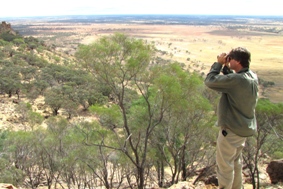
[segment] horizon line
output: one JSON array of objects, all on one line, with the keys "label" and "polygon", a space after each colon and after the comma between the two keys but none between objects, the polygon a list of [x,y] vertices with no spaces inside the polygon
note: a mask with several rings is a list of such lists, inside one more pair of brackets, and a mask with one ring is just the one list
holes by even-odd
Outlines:
[{"label": "horizon line", "polygon": [[225,16],[244,17],[283,17],[283,15],[264,15],[256,14],[252,15],[248,14],[244,15],[236,14],[168,14],[145,14],[130,14],[124,13],[126,14],[75,14],[57,15],[41,15],[23,16],[2,16],[2,19],[9,18],[9,19],[14,18],[12,19],[29,18],[39,18],[58,17],[63,17],[88,16]]}]

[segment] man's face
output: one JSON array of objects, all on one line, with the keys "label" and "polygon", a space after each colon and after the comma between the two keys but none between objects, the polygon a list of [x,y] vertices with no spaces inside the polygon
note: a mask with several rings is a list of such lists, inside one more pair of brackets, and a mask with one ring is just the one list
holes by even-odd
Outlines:
[{"label": "man's face", "polygon": [[240,62],[235,60],[236,59],[230,59],[229,64],[230,69],[234,70],[238,70],[237,69],[239,66]]}]

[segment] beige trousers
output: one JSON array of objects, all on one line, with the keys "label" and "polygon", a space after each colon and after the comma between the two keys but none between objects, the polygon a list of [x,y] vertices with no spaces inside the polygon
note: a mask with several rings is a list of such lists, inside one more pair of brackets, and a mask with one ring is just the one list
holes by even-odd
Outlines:
[{"label": "beige trousers", "polygon": [[243,149],[245,145],[246,137],[241,137],[235,134],[229,130],[225,129],[228,133],[225,137],[222,133],[222,129],[220,129],[220,131],[218,135],[216,151],[217,174],[218,180],[219,188],[230,189],[239,189],[243,188],[242,179],[242,149]]}]

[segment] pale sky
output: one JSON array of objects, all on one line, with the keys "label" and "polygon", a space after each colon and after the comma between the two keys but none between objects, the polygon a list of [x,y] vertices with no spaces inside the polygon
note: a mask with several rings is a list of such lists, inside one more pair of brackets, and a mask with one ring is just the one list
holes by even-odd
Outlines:
[{"label": "pale sky", "polygon": [[85,15],[118,14],[192,14],[227,15],[275,15],[283,16],[282,5],[281,0],[236,0],[232,1],[226,0],[15,0],[11,1],[1,1],[0,6],[0,21],[2,17],[15,17],[38,16],[47,16],[70,15]]}]

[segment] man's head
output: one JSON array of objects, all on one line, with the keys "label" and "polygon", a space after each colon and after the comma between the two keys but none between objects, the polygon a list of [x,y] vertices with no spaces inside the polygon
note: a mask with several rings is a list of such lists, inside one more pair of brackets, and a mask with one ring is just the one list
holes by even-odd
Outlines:
[{"label": "man's head", "polygon": [[229,63],[231,60],[235,60],[240,63],[243,68],[249,68],[251,57],[251,55],[249,51],[245,48],[241,47],[237,47],[237,48],[232,49],[227,56],[227,59]]}]

